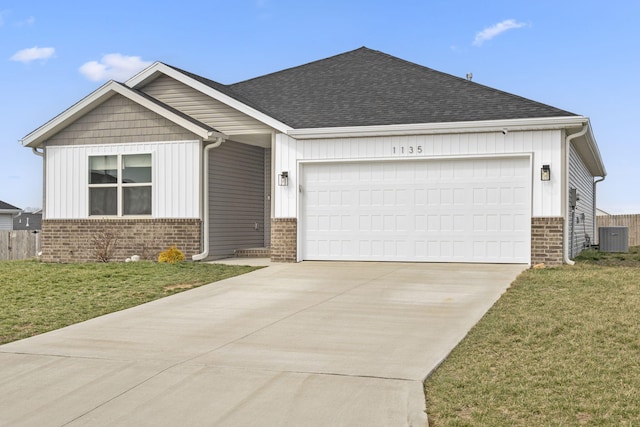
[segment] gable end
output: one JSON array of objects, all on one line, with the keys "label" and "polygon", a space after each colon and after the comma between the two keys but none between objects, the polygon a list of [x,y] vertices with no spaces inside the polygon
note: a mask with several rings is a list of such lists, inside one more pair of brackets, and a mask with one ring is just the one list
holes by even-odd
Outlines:
[{"label": "gable end", "polygon": [[151,111],[121,95],[115,95],[56,134],[47,141],[46,145],[75,145],[170,141],[199,139],[199,137],[156,113]]}]

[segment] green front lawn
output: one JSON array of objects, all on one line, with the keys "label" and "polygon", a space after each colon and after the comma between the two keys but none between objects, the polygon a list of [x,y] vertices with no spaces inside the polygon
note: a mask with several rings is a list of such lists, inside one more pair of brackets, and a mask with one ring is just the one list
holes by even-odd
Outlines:
[{"label": "green front lawn", "polygon": [[128,308],[185,290],[255,270],[253,267],[197,263],[179,263],[175,264],[144,262],[124,263],[49,264],[36,261],[2,261],[0,265],[0,344],[32,336],[112,312]]},{"label": "green front lawn", "polygon": [[431,427],[450,426],[570,426],[587,425],[610,426],[640,426],[640,248],[635,247],[627,254],[605,254],[590,250],[579,256],[576,265],[525,271],[436,371],[425,382],[426,403]]}]

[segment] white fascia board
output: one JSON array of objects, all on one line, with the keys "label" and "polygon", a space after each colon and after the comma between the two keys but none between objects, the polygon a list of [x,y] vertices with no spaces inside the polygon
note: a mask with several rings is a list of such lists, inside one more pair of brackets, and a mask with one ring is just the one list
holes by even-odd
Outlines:
[{"label": "white fascia board", "polygon": [[224,135],[200,126],[170,111],[138,94],[132,90],[114,81],[109,81],[86,97],[81,100],[54,118],[26,136],[20,141],[23,146],[30,147],[38,147],[44,141],[94,108],[107,100],[117,93],[170,120],[180,126],[206,140],[215,137],[225,137]]},{"label": "white fascia board", "polygon": [[108,90],[114,82],[110,81],[102,86],[61,113],[24,137],[20,142],[23,146],[30,147],[38,147],[43,141],[74,120],[86,110],[90,109],[114,95]]},{"label": "white fascia board", "polygon": [[161,74],[166,75],[231,107],[283,133],[289,132],[292,128],[277,120],[207,85],[196,80],[165,64],[157,62],[124,83],[131,88],[135,88],[155,79]]},{"label": "white fascia board", "polygon": [[[576,139],[574,145],[574,146],[591,174],[594,176],[606,177],[607,173],[602,158],[589,121],[585,124],[588,126],[588,130],[584,136]],[[580,144],[576,142],[583,141],[584,143]]]},{"label": "white fascia board", "polygon": [[430,134],[478,133],[510,131],[541,130],[566,129],[579,128],[588,122],[588,118],[581,116],[569,116],[565,117],[537,118],[482,121],[412,124],[385,125],[322,128],[292,129],[286,133],[290,136],[297,139],[313,139],[330,138],[387,136]]}]

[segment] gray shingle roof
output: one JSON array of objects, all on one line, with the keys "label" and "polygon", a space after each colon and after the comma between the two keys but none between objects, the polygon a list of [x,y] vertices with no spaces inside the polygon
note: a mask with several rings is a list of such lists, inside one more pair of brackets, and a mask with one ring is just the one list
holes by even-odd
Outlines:
[{"label": "gray shingle roof", "polygon": [[13,230],[41,230],[42,217],[42,213],[29,213],[23,212],[13,217]]},{"label": "gray shingle roof", "polygon": [[21,209],[10,204],[0,200],[0,210],[19,210]]},{"label": "gray shingle roof", "polygon": [[181,70],[178,70],[294,128],[309,128],[450,122],[575,116],[575,114],[409,62],[381,52],[363,47],[355,50],[321,60],[230,85],[224,85]]}]

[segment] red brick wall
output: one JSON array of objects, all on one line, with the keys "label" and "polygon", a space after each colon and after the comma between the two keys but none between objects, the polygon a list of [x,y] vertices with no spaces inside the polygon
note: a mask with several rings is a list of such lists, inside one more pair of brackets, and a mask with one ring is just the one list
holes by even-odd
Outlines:
[{"label": "red brick wall", "polygon": [[112,255],[108,258],[113,261],[123,261],[135,254],[144,259],[157,260],[158,253],[173,245],[182,251],[187,259],[200,252],[200,235],[201,225],[199,219],[84,219],[82,220],[43,220],[41,240],[42,262],[88,262],[97,261],[97,255],[104,246],[110,236],[114,238]]},{"label": "red brick wall", "polygon": [[271,221],[271,261],[278,262],[297,262],[297,218],[273,218]]},{"label": "red brick wall", "polygon": [[563,235],[564,221],[562,217],[546,217],[542,218],[532,218],[531,237],[531,265],[543,263],[547,266],[557,266],[563,264]]}]

